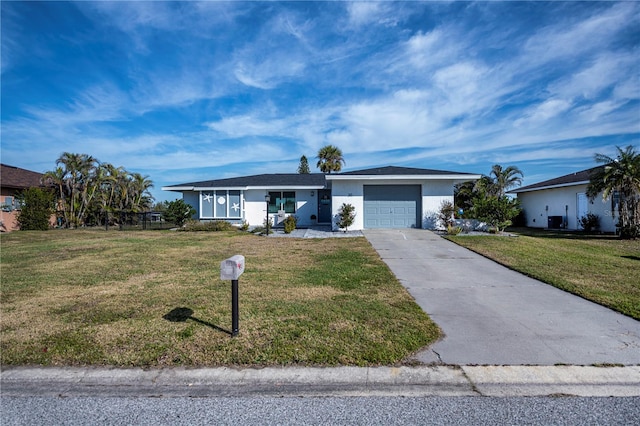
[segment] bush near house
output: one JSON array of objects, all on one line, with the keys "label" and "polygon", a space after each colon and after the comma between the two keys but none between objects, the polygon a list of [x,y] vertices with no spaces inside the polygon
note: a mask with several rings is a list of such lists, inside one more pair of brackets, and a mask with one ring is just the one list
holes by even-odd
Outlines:
[{"label": "bush near house", "polygon": [[21,230],[25,231],[30,230],[36,230],[45,231],[51,228],[50,220],[54,212],[55,204],[55,195],[51,190],[36,187],[32,187],[24,190],[15,197],[21,205],[21,209],[18,213],[17,220]]},{"label": "bush near house", "polygon": [[283,224],[284,228],[284,233],[289,234],[295,230],[297,224],[297,220],[295,216],[289,216],[287,217],[286,217]]},{"label": "bush near house", "polygon": [[580,218],[580,225],[586,233],[590,233],[599,230],[600,225],[599,223],[600,219],[598,215],[591,213],[587,213],[586,215]]},{"label": "bush near house", "polygon": [[352,204],[343,203],[338,212],[338,217],[337,224],[340,229],[344,229],[344,232],[347,232],[349,226],[352,226],[355,220],[356,213],[355,212],[355,208]]},{"label": "bush near house", "polygon": [[190,205],[186,203],[180,199],[169,202],[165,202],[165,209],[163,215],[167,221],[173,223],[179,227],[183,226],[187,220],[191,218],[197,211]]}]

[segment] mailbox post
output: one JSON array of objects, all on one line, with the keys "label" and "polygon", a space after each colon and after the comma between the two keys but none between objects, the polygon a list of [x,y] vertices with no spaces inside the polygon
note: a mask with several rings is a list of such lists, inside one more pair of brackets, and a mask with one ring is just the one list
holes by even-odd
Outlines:
[{"label": "mailbox post", "polygon": [[232,336],[234,337],[238,335],[239,331],[239,293],[238,286],[239,288],[238,280],[240,275],[244,272],[245,266],[245,258],[241,255],[235,255],[221,262],[221,269],[220,276],[221,280],[231,280],[232,284]]}]

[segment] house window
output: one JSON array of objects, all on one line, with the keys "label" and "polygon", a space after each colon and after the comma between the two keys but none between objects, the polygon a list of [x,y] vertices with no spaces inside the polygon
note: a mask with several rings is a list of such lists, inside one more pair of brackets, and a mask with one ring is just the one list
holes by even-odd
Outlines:
[{"label": "house window", "polygon": [[217,190],[215,191],[204,191],[200,193],[201,212],[200,217],[203,218],[242,218],[242,202],[241,191],[237,190]]},{"label": "house window", "polygon": [[4,200],[4,203],[2,203],[2,211],[7,212],[13,211],[14,207],[13,197],[9,196],[6,196]]},{"label": "house window", "polygon": [[283,210],[287,213],[296,213],[296,207],[295,192],[287,191],[283,191],[281,192],[269,192],[270,197],[269,208],[269,213],[276,213],[281,210]]}]

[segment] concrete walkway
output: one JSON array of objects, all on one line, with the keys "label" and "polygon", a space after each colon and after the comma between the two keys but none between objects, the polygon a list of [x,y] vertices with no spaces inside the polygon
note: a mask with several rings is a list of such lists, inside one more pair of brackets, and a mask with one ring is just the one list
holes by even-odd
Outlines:
[{"label": "concrete walkway", "polygon": [[442,329],[445,335],[443,339],[415,356],[417,361],[464,365],[588,365],[607,364],[640,365],[640,322],[520,274],[448,241],[429,231],[412,229],[400,230],[365,230],[364,235],[419,304]]}]

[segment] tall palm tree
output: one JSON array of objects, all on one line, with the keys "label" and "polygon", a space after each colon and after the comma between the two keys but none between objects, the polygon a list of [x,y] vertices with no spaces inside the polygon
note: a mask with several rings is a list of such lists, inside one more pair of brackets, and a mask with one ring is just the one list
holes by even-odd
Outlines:
[{"label": "tall palm tree", "polygon": [[319,150],[317,158],[318,158],[317,167],[324,173],[338,172],[342,170],[342,165],[345,163],[342,152],[338,147],[331,145],[327,145]]},{"label": "tall palm tree", "polygon": [[508,190],[522,184],[523,174],[521,170],[515,166],[510,166],[504,169],[499,165],[492,165],[492,169],[490,173],[490,177],[492,181],[492,194],[500,198],[504,196]]},{"label": "tall palm tree", "polygon": [[42,178],[43,185],[55,188],[56,196],[56,211],[62,211],[65,222],[66,224],[68,221],[68,217],[66,203],[66,195],[64,190],[65,180],[65,171],[62,167],[58,167],[54,170],[45,172]]},{"label": "tall palm tree", "polygon": [[147,209],[150,205],[153,199],[149,191],[153,187],[153,183],[149,178],[149,176],[144,176],[139,173],[131,173],[130,190],[132,194],[131,207],[132,211],[138,212]]},{"label": "tall palm tree", "polygon": [[68,195],[68,202],[67,206],[68,212],[68,220],[67,225],[78,226],[83,223],[83,216],[86,212],[86,204],[89,200],[88,199],[89,184],[96,166],[97,160],[91,156],[86,154],[77,154],[65,152],[55,161],[57,166],[64,165],[64,188]]},{"label": "tall palm tree", "polygon": [[620,195],[620,201],[617,206],[621,236],[635,238],[640,236],[640,155],[633,146],[629,145],[624,150],[616,146],[618,152],[616,159],[602,154],[595,154],[595,161],[604,165],[593,172],[590,178],[590,182],[587,188],[587,194],[592,200],[602,192],[603,199],[608,199],[616,193]]}]

